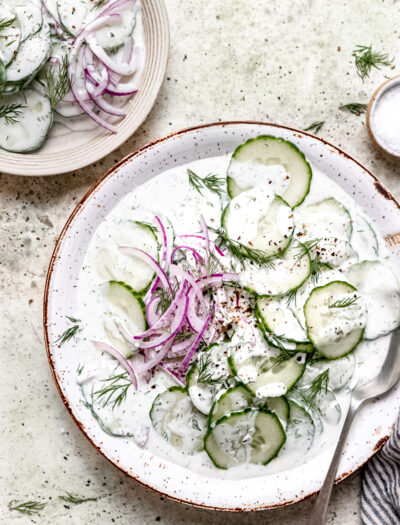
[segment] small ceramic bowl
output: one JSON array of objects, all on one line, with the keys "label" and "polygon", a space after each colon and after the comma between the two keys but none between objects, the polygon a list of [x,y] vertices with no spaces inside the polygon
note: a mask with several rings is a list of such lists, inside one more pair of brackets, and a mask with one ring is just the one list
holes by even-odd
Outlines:
[{"label": "small ceramic bowl", "polygon": [[[376,109],[379,103],[388,93],[390,89],[397,85],[400,85],[400,75],[386,81],[378,87],[371,98],[367,111],[366,122],[368,132],[373,142],[382,150],[387,154],[400,160],[400,146],[398,151],[394,151],[382,140],[374,120]],[[400,136],[399,138],[399,144],[400,142]]]}]

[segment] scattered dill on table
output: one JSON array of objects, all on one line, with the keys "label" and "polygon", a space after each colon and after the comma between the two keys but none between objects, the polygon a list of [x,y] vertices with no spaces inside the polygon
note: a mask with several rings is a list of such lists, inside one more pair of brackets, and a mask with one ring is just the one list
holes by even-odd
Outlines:
[{"label": "scattered dill on table", "polygon": [[355,58],[355,63],[358,76],[364,81],[366,77],[368,77],[372,69],[373,68],[380,69],[379,65],[380,66],[388,66],[392,64],[393,58],[390,59],[388,54],[375,51],[372,50],[372,45],[367,46],[361,45],[357,45],[353,51],[353,55]]}]

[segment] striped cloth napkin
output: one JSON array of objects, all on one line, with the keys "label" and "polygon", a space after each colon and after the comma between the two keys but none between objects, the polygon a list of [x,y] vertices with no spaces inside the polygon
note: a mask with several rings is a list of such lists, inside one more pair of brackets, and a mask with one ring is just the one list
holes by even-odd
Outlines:
[{"label": "striped cloth napkin", "polygon": [[400,414],[393,432],[391,436],[383,448],[367,465],[364,471],[361,496],[361,520],[363,525],[400,525]]}]

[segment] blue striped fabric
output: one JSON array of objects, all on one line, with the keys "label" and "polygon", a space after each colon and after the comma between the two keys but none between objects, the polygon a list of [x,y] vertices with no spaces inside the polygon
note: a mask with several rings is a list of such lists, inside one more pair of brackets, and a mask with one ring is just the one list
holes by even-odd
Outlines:
[{"label": "blue striped fabric", "polygon": [[364,471],[361,496],[361,520],[363,525],[400,525],[400,414],[392,435],[383,448],[367,465]]}]

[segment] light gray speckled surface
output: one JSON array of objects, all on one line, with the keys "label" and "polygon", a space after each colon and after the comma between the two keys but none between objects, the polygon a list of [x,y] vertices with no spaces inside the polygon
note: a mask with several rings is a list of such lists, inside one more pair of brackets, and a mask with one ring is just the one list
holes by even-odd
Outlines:
[{"label": "light gray speckled surface", "polygon": [[[0,524],[24,523],[89,525],[93,524],[208,523],[306,524],[312,501],[285,509],[246,515],[230,515],[194,509],[170,502],[144,489],[120,473],[95,451],[75,426],[59,398],[48,367],[42,333],[42,296],[47,266],[57,235],[76,204],[93,182],[123,156],[146,143],[183,127],[216,120],[247,119],[267,120],[302,128],[317,120],[327,121],[319,135],[341,147],[370,169],[400,198],[399,165],[382,157],[371,145],[367,135],[364,118],[340,112],[337,106],[350,102],[367,102],[374,88],[388,76],[398,75],[398,68],[376,71],[363,83],[356,74],[351,54],[355,45],[373,43],[377,49],[388,51],[400,60],[400,3],[395,0],[355,0],[328,2],[323,0],[223,1],[167,0],[171,29],[171,56],[165,81],[156,104],[148,119],[131,140],[97,165],[69,175],[46,178],[27,178],[1,175],[0,240],[1,326],[0,387],[1,396],[0,465]],[[359,475],[354,475],[335,489],[327,523],[352,525],[358,523]],[[41,514],[31,518],[8,510],[7,505],[11,499],[22,501],[33,499],[49,502]],[[58,499],[66,490],[80,496],[96,496],[98,501],[72,506]]]}]

